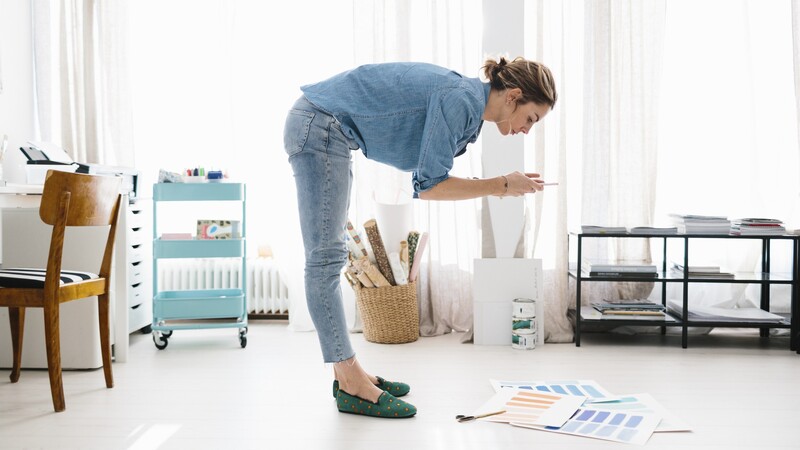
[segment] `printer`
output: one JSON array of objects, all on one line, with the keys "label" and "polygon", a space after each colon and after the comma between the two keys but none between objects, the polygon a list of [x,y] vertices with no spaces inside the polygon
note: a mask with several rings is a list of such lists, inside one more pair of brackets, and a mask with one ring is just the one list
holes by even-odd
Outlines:
[{"label": "printer", "polygon": [[138,189],[139,171],[134,168],[96,164],[80,163],[76,162],[62,149],[56,145],[48,142],[38,142],[28,141],[28,147],[19,148],[26,158],[26,180],[28,184],[44,184],[44,179],[48,170],[56,170],[97,175],[117,176],[122,179],[120,193],[127,194],[130,200],[134,200],[137,196]]}]

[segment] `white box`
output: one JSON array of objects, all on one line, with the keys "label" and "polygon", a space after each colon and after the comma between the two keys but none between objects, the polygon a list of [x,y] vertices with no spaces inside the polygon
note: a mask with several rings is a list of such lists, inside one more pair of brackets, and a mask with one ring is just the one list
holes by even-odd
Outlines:
[{"label": "white box", "polygon": [[39,185],[43,185],[47,171],[51,170],[69,172],[74,172],[77,170],[78,166],[74,164],[26,164],[25,168],[26,174],[26,180],[27,184]]},{"label": "white box", "polygon": [[540,259],[510,258],[487,258],[474,260],[473,297],[473,314],[474,318],[473,339],[475,345],[511,345],[512,327],[512,301],[518,297],[536,300],[537,346],[544,344],[544,304],[542,278],[542,265]]}]

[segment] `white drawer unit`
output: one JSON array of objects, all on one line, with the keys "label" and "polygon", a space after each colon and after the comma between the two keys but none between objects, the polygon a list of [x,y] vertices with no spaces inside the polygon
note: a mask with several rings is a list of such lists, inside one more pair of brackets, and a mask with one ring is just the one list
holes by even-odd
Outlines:
[{"label": "white drawer unit", "polygon": [[118,233],[126,235],[124,240],[118,240],[115,249],[115,290],[121,298],[117,305],[123,306],[116,311],[115,323],[127,325],[116,330],[115,360],[120,361],[126,360],[130,333],[140,331],[149,333],[152,320],[151,282],[152,246],[152,203],[150,199],[138,198],[127,203],[121,212],[118,227]]}]

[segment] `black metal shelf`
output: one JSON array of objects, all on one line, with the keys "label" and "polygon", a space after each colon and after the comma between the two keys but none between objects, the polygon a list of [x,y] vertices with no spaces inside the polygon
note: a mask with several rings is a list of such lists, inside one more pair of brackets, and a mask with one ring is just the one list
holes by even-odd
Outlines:
[{"label": "black metal shelf", "polygon": [[[582,323],[591,324],[661,326],[663,332],[669,327],[680,327],[682,331],[682,348],[688,348],[688,328],[695,327],[759,328],[762,337],[767,337],[771,328],[790,328],[790,350],[800,352],[798,345],[800,341],[800,266],[800,235],[753,235],[707,234],[641,234],[619,233],[588,233],[570,232],[568,237],[577,239],[577,259],[579,267],[582,261],[582,247],[584,238],[644,238],[661,240],[663,244],[663,259],[661,268],[656,277],[631,275],[619,276],[592,276],[584,270],[572,269],[568,271],[568,276],[576,280],[576,319],[575,340],[576,346],[580,346],[581,330]],[[770,296],[770,285],[791,285],[791,315],[780,322],[750,321],[724,321],[689,319],[688,286],[693,283],[740,284],[760,284],[761,294],[761,309],[769,312]],[[674,320],[636,318],[605,319],[585,318],[581,312],[581,286],[583,282],[616,282],[661,283],[662,304],[666,305],[666,286],[671,283],[683,284],[682,314],[672,311],[667,312]],[[693,276],[672,270],[667,267],[667,242],[674,239],[683,240],[683,266],[689,268],[689,242],[694,239],[760,240],[762,244],[761,259],[761,273],[738,272],[732,277]],[[792,241],[792,272],[770,272],[771,241],[788,240]]]}]

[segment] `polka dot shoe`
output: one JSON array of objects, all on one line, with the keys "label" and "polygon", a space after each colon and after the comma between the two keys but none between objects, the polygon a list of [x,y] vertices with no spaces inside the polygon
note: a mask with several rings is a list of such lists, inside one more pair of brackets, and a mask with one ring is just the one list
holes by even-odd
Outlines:
[{"label": "polka dot shoe", "polygon": [[383,392],[376,403],[371,402],[349,394],[342,390],[338,390],[336,399],[339,412],[382,418],[406,418],[414,416],[417,411],[416,407],[402,400],[398,399],[387,392]]},{"label": "polka dot shoe", "polygon": [[[388,381],[380,377],[376,377],[378,381],[377,387],[391,394],[395,397],[401,397],[409,393],[410,387],[408,384],[400,382],[394,382]],[[336,398],[339,390],[339,384],[337,380],[334,380],[333,385],[333,397]]]}]

